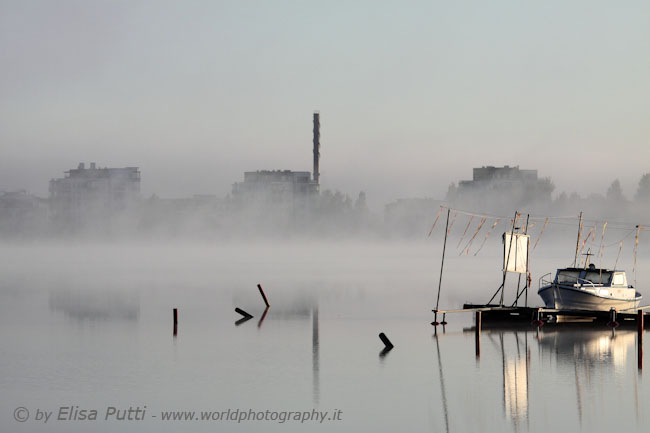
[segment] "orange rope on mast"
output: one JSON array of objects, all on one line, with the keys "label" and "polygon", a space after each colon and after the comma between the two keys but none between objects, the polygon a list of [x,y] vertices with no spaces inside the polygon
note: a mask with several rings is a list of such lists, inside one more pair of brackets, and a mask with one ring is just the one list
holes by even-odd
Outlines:
[{"label": "orange rope on mast", "polygon": [[602,258],[604,254],[604,244],[603,246],[605,231],[608,223],[609,222],[605,221],[602,228],[600,245],[599,248],[599,269],[600,267],[602,273]]},{"label": "orange rope on mast", "polygon": [[[582,254],[582,250],[583,251],[585,246],[588,241],[590,236],[594,233],[594,229],[592,228],[591,228],[585,237],[579,250],[579,251],[578,255]],[[582,266],[582,257],[580,260],[580,266]]]},{"label": "orange rope on mast", "polygon": [[467,225],[461,237],[457,246],[458,249],[463,240],[470,226],[473,219],[474,219],[474,215],[472,215],[469,220]]},{"label": "orange rope on mast", "polygon": [[500,221],[502,219],[498,218],[497,218],[491,227],[486,234],[484,239],[481,245],[474,255],[475,256],[478,254],[485,244],[491,232],[497,225]]},{"label": "orange rope on mast", "polygon": [[623,241],[620,241],[618,254],[617,257],[614,268],[615,271],[617,266],[617,265],[621,252],[623,244]]},{"label": "orange rope on mast", "polygon": [[430,230],[427,237],[430,237],[439,218],[443,210],[443,208],[441,205],[438,213]]},{"label": "orange rope on mast", "polygon": [[534,245],[533,250],[534,251],[541,238],[542,235],[549,221],[549,218],[547,217],[542,228]]},{"label": "orange rope on mast", "polygon": [[636,271],[637,257],[637,253],[639,241],[639,237],[640,231],[644,230],[643,226],[639,225],[637,225],[636,229],[634,251],[634,257],[633,272],[635,276],[635,287],[636,285]]},{"label": "orange rope on mast", "polygon": [[[487,217],[483,217],[480,221],[476,230],[474,234],[464,249],[465,250],[465,254],[468,255],[469,253],[469,249],[472,243],[482,228],[487,219]],[[462,252],[458,255],[462,254]]]},{"label": "orange rope on mast", "polygon": [[453,217],[448,229],[447,234],[451,234],[450,233],[455,221],[458,214],[458,211],[456,210]]}]

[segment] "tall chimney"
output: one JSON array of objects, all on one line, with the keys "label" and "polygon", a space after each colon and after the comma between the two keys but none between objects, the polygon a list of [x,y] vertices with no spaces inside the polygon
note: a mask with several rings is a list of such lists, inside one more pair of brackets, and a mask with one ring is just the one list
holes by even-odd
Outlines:
[{"label": "tall chimney", "polygon": [[314,112],[313,117],[313,179],[316,184],[319,184],[319,180],[320,174],[319,169],[320,147],[320,127],[319,112]]}]

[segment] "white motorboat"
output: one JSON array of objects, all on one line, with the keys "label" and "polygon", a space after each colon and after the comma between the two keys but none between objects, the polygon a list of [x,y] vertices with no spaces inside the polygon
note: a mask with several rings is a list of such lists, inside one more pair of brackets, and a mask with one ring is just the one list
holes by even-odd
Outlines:
[{"label": "white motorboat", "polygon": [[558,269],[554,279],[550,280],[551,273],[541,276],[538,293],[548,308],[582,310],[609,310],[613,308],[619,311],[627,309],[634,309],[638,307],[642,297],[632,285],[628,285],[625,271],[617,270],[600,269],[591,264],[584,268],[571,267]]}]

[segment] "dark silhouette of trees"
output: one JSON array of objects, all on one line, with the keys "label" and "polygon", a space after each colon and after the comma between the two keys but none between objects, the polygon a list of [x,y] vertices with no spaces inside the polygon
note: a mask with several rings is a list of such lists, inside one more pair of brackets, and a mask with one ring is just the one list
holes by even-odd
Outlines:
[{"label": "dark silhouette of trees", "polygon": [[650,203],[650,173],[645,173],[641,178],[639,182],[637,190],[635,195],[635,199],[640,202]]},{"label": "dark silhouette of trees", "polygon": [[626,201],[626,199],[622,191],[619,179],[615,179],[609,187],[607,191],[606,196],[607,200],[611,202],[620,204]]}]

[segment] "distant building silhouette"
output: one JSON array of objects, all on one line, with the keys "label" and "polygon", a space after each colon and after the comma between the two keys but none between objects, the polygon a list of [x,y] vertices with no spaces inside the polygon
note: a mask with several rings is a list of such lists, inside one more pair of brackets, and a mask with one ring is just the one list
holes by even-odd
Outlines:
[{"label": "distant building silhouette", "polygon": [[306,200],[319,194],[320,162],[320,114],[316,111],[313,115],[313,175],[307,171],[275,170],[258,170],[244,173],[244,181],[233,184],[232,195],[234,202],[241,206],[260,205],[278,207],[285,207],[306,204]]},{"label": "distant building silhouette", "polygon": [[76,168],[65,172],[65,177],[51,180],[49,188],[50,194],[50,214],[53,219],[67,225],[74,225],[92,222],[111,217],[118,213],[126,210],[139,199],[140,189],[140,172],[138,167],[114,168],[98,168],[95,163],[91,163],[88,169],[83,162]]},{"label": "distant building silhouette", "polygon": [[301,171],[297,172],[288,170],[260,170],[262,171],[248,172],[244,172],[244,181],[233,184],[232,194],[234,199],[248,203],[277,204],[289,204],[318,193],[318,184],[311,180],[311,174],[306,171]]},{"label": "distant building silhouette", "polygon": [[521,170],[519,166],[511,167],[506,165],[502,167],[486,166],[473,169],[473,179],[460,181],[457,188],[452,185],[448,193],[447,199],[456,204],[484,210],[500,211],[506,208],[548,203],[551,201],[551,194],[554,188],[549,178],[538,178],[538,170]]},{"label": "distant building silhouette", "polygon": [[507,165],[502,167],[486,166],[478,168],[473,168],[473,180],[459,181],[459,193],[463,193],[467,191],[484,188],[495,189],[506,189],[516,185],[533,182],[537,182],[538,178],[537,170],[520,170],[519,166],[511,167]]},{"label": "distant building silhouette", "polygon": [[28,233],[39,233],[45,226],[47,218],[47,204],[45,199],[39,198],[22,190],[20,191],[4,192],[0,192],[0,232],[14,236],[19,236]]}]

